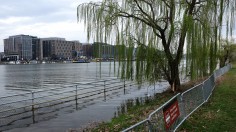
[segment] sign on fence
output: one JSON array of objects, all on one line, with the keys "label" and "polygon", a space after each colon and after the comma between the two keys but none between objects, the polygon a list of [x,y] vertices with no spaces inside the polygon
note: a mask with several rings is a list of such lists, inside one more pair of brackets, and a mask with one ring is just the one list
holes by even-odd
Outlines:
[{"label": "sign on fence", "polygon": [[165,124],[166,129],[169,129],[170,127],[175,121],[179,116],[180,114],[178,102],[177,97],[174,99],[163,108],[163,112]]}]

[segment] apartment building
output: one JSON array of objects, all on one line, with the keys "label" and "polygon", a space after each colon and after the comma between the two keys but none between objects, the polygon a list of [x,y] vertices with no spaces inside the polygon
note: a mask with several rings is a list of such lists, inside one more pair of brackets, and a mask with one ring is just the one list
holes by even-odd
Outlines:
[{"label": "apartment building", "polygon": [[5,59],[6,61],[17,60],[65,60],[78,59],[78,57],[85,56],[88,58],[102,58],[106,59],[113,58],[116,53],[115,46],[104,43],[96,42],[92,43],[94,44],[88,43],[83,43],[83,44],[78,41],[68,41],[64,38],[57,37],[41,38],[37,38],[36,36],[24,35],[17,35],[13,36],[9,36],[9,38],[5,39],[4,40],[4,53]]},{"label": "apartment building", "polygon": [[66,41],[65,38],[60,38],[55,37],[51,38],[42,38],[40,43],[42,44],[42,49],[41,51],[42,55],[41,55],[43,59],[47,60],[51,59],[54,60],[69,59],[73,59],[73,52],[80,52],[82,49],[82,44],[78,41]]},{"label": "apartment building", "polygon": [[9,38],[5,39],[4,40],[4,52],[6,56],[14,54],[15,55],[19,55],[19,58],[16,59],[25,60],[29,60],[33,59],[33,46],[35,46],[39,44],[39,39],[37,37],[28,35],[16,35],[14,36],[9,36]]}]

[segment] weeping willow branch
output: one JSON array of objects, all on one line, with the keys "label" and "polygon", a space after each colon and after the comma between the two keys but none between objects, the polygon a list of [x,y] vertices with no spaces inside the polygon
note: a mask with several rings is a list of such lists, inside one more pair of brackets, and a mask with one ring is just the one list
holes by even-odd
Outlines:
[{"label": "weeping willow branch", "polygon": [[[186,54],[186,69],[185,73],[191,73],[192,79],[198,78],[208,74],[216,68],[217,60],[217,52],[219,51],[221,36],[223,28],[225,28],[227,37],[232,34],[232,30],[235,24],[235,14],[236,0],[121,0],[104,0],[101,2],[94,2],[82,4],[78,6],[77,13],[78,21],[83,21],[86,27],[88,39],[92,38],[97,41],[113,43],[120,46],[119,55],[118,56],[122,63],[121,75],[131,79],[133,75],[132,71],[136,71],[136,79],[141,80],[144,78],[150,81],[160,78],[158,74],[164,74],[165,78],[171,86],[175,92],[180,86],[179,68],[183,54]],[[136,65],[135,70],[132,68],[133,64],[131,61],[134,56],[136,59]],[[226,22],[228,26],[222,27],[222,23]],[[133,49],[137,49],[135,54],[133,54]]]}]

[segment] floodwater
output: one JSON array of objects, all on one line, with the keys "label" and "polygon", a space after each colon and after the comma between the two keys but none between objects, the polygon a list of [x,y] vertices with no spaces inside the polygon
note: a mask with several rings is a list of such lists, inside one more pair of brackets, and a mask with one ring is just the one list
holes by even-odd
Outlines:
[{"label": "floodwater", "polygon": [[0,96],[5,95],[7,95],[19,93],[26,91],[42,90],[45,89],[53,88],[53,84],[58,85],[72,84],[79,81],[91,79],[91,78],[95,79],[107,77],[112,77],[116,76],[115,71],[117,69],[118,65],[114,68],[114,67],[113,63],[107,63],[102,63],[102,66],[100,70],[100,66],[99,68],[100,63],[82,63],[78,64],[74,63],[56,64],[39,64],[17,65],[0,65]]},{"label": "floodwater", "polygon": [[[93,63],[88,63],[78,64],[74,63],[58,64],[46,64],[12,65],[0,65],[0,97],[5,96],[33,91],[41,90],[45,90],[56,87],[61,86],[61,87],[74,84],[76,82],[87,82],[93,80],[104,78],[117,77],[118,62],[114,67],[114,64],[109,62],[99,63],[91,62]],[[146,84],[140,87],[136,85],[131,86],[127,86],[125,93],[121,90],[108,96],[106,100],[101,99],[97,99],[89,101],[88,103],[84,103],[77,108],[73,105],[68,106],[63,108],[63,110],[58,110],[48,118],[42,121],[37,122],[33,124],[21,125],[24,124],[24,120],[13,122],[18,125],[16,125],[13,127],[8,127],[8,130],[15,132],[22,131],[29,132],[33,131],[37,132],[50,132],[54,131],[59,132],[63,132],[72,129],[76,129],[87,126],[94,122],[109,121],[113,117],[115,112],[117,112],[117,108],[128,99],[134,99],[140,97],[150,96],[155,93],[159,93],[165,90],[168,85],[167,82],[161,82],[154,86]]]}]

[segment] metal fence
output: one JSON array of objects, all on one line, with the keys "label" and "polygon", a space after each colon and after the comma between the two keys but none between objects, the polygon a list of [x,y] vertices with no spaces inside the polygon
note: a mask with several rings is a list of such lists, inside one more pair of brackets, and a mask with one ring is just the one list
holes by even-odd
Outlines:
[{"label": "metal fence", "polygon": [[11,129],[16,127],[20,127],[51,118],[57,114],[56,112],[62,109],[71,106],[75,109],[79,109],[79,107],[83,107],[83,103],[84,104],[98,100],[107,100],[107,98],[118,92],[124,94],[129,90],[129,86],[135,85],[135,83],[130,81],[130,82],[115,78],[111,78],[103,80],[97,80],[86,82],[77,82],[72,85],[68,85],[60,87],[50,88],[46,90],[32,91],[21,94],[12,95],[10,96],[0,97],[0,131]]},{"label": "metal fence", "polygon": [[232,66],[229,63],[228,65],[215,71],[210,77],[203,82],[186,91],[182,93],[177,94],[164,104],[156,110],[150,114],[148,118],[122,131],[124,132],[145,131],[153,132],[160,131],[176,131],[185,120],[196,110],[206,102],[207,102],[213,91],[215,87],[215,82],[217,78],[218,77],[224,74],[230,70]]}]

